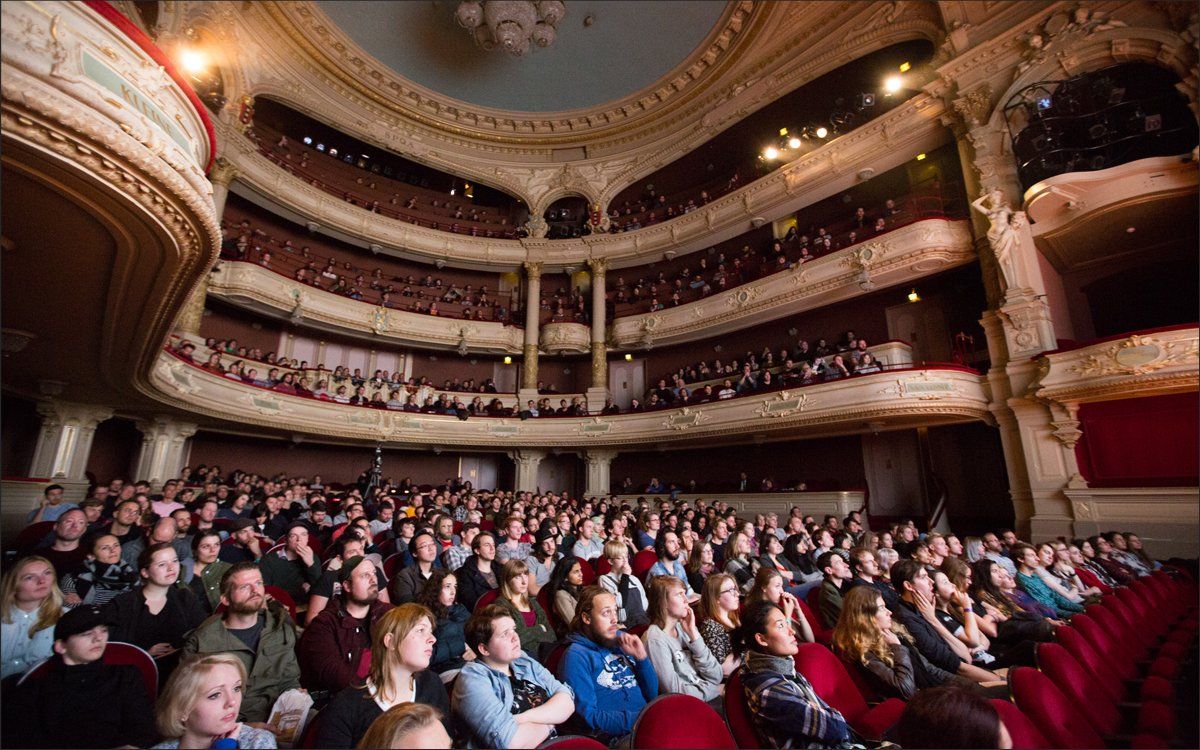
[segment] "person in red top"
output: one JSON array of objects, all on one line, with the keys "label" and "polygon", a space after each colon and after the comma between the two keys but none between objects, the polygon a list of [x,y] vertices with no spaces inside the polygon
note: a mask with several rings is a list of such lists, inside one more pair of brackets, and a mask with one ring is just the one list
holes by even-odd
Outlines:
[{"label": "person in red top", "polygon": [[298,643],[297,655],[301,673],[301,684],[310,691],[326,690],[336,692],[348,687],[364,684],[371,662],[372,629],[378,621],[393,606],[379,600],[379,588],[374,564],[362,556],[347,560],[338,573],[343,591],[308,625]]}]

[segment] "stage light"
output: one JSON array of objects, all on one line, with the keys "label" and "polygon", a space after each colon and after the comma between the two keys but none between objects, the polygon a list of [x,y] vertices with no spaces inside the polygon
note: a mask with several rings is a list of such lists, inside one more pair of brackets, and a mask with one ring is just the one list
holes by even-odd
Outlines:
[{"label": "stage light", "polygon": [[893,94],[899,92],[903,87],[903,81],[900,75],[892,75],[885,79],[884,84],[884,89],[887,94]]},{"label": "stage light", "polygon": [[819,138],[823,139],[827,136],[829,131],[825,127],[821,126],[823,127],[818,127],[815,131],[815,135]]},{"label": "stage light", "polygon": [[763,153],[764,157],[768,160],[775,160],[780,155],[777,149],[773,147],[767,147]]},{"label": "stage light", "polygon": [[799,149],[801,145],[801,142],[799,138],[793,136],[788,140],[787,144],[789,149]]},{"label": "stage light", "polygon": [[911,69],[911,64],[908,62],[903,62],[899,67],[899,71],[903,74]]},{"label": "stage light", "polygon": [[186,49],[180,54],[180,61],[183,68],[189,73],[195,75],[202,73],[208,65],[208,61],[204,54],[196,50]]}]

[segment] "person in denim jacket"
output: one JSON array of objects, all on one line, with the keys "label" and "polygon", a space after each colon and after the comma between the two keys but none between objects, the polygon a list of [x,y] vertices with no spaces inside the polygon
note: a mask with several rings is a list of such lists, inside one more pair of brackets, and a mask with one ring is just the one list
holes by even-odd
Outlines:
[{"label": "person in denim jacket", "polygon": [[575,709],[573,691],[522,650],[516,625],[509,610],[497,605],[490,605],[472,616],[465,628],[467,645],[477,653],[477,659],[464,665],[456,682],[451,709],[469,730],[472,747],[501,748],[534,748],[555,734],[555,726],[569,720]]}]

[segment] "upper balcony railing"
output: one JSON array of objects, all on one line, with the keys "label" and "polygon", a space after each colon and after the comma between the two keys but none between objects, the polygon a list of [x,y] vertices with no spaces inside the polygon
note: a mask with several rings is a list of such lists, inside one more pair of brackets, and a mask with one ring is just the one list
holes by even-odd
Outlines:
[{"label": "upper balcony railing", "polygon": [[151,372],[151,383],[161,400],[197,413],[253,425],[351,439],[425,446],[473,446],[488,449],[525,446],[619,447],[713,440],[727,441],[738,434],[798,437],[860,430],[866,423],[876,429],[990,420],[986,382],[978,372],[951,364],[889,370],[803,387],[756,393],[744,397],[649,412],[536,419],[496,416],[479,419],[442,413],[416,413],[352,405],[271,390],[206,370],[164,349]]}]

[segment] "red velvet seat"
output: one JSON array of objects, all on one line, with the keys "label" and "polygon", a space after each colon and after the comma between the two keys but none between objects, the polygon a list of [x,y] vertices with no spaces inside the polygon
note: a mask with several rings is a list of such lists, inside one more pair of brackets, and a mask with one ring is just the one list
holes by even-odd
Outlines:
[{"label": "red velvet seat", "polygon": [[1034,724],[1010,701],[992,698],[991,702],[996,709],[1011,738],[1013,750],[1050,750],[1050,744]]},{"label": "red velvet seat", "polygon": [[561,679],[561,676],[558,671],[568,646],[566,642],[559,642],[546,656],[544,660],[544,665],[550,673]]},{"label": "red velvet seat", "polygon": [[576,557],[580,564],[581,571],[583,578],[583,586],[593,585],[597,579],[595,569],[591,561],[578,557]]},{"label": "red velvet seat", "polygon": [[54,530],[55,522],[51,521],[41,521],[24,527],[17,535],[12,545],[13,549],[17,550],[18,554],[23,556],[32,552],[42,540]]},{"label": "red velvet seat", "polygon": [[755,750],[766,745],[758,737],[748,704],[741,678],[741,669],[732,672],[727,681],[724,699],[726,719],[730,732],[738,747],[744,750]]},{"label": "red velvet seat", "polygon": [[[1072,627],[1059,628],[1056,632],[1057,641],[1086,669],[1091,673],[1113,700],[1119,703],[1130,699],[1130,692],[1126,687],[1126,682],[1112,669],[1111,658],[1107,658],[1082,634],[1081,629],[1097,627],[1092,620],[1085,615],[1080,615],[1073,618]],[[1156,701],[1170,705],[1175,701],[1175,692],[1173,686],[1167,681],[1159,677],[1152,676],[1143,681],[1140,688],[1139,697],[1142,701]],[[1080,617],[1087,618],[1084,622],[1079,622]]]},{"label": "red velvet seat", "polygon": [[553,605],[550,589],[544,585],[539,591],[536,597],[538,603],[546,614],[556,632],[563,632],[569,624],[563,623],[560,618],[556,609]]},{"label": "red velvet seat", "polygon": [[1136,628],[1117,613],[1116,609],[1102,605],[1087,608],[1087,612],[1108,634],[1111,639],[1109,648],[1119,654],[1118,658],[1133,662],[1136,667],[1137,662],[1153,658],[1146,673],[1156,675],[1168,680],[1173,680],[1179,675],[1180,665],[1176,659],[1166,654],[1153,657],[1148,646],[1135,635]]},{"label": "red velvet seat", "polygon": [[827,648],[819,644],[802,643],[794,659],[797,671],[808,679],[817,694],[831,706],[839,711],[852,727],[867,738],[877,740],[897,722],[906,705],[904,701],[893,698],[886,700],[873,708],[869,707],[840,660]]},{"label": "red velvet seat", "polygon": [[297,606],[292,596],[285,590],[276,586],[269,585],[264,587],[265,593],[269,595],[285,607],[295,623],[297,620]]},{"label": "red velvet seat", "polygon": [[657,558],[653,550],[641,550],[635,554],[631,562],[631,568],[633,575],[644,581],[651,567],[657,562]]},{"label": "red velvet seat", "polygon": [[473,611],[476,613],[480,612],[489,605],[495,602],[499,595],[499,589],[491,589],[480,596]]},{"label": "red velvet seat", "polygon": [[385,576],[390,580],[403,568],[403,554],[397,552],[390,555],[383,560],[383,568]]},{"label": "red velvet seat", "polygon": [[1174,734],[1174,716],[1172,711],[1161,703],[1151,702],[1143,704],[1133,726],[1126,726],[1114,700],[1098,683],[1099,681],[1076,660],[1065,647],[1057,643],[1040,643],[1036,648],[1038,667],[1073,701],[1080,712],[1102,736],[1113,737],[1128,729],[1137,732],[1154,733],[1167,740]]},{"label": "red velvet seat", "polygon": [[719,714],[705,702],[696,697],[680,694],[672,694],[658,697],[645,707],[637,718],[633,730],[632,746],[636,748],[653,748],[663,750],[694,748],[701,750],[736,750],[737,745]]},{"label": "red velvet seat", "polygon": [[817,642],[828,647],[832,641],[832,630],[824,627],[818,616],[808,604],[802,600],[797,600],[801,611],[804,615],[813,631],[814,636]]},{"label": "red velvet seat", "polygon": [[598,576],[601,576],[611,571],[611,562],[603,555],[595,560],[595,569]]},{"label": "red velvet seat", "polygon": [[1051,747],[1091,750],[1108,746],[1084,716],[1080,714],[1074,703],[1058,689],[1050,678],[1035,669],[1024,667],[1016,667],[1009,672],[1008,678],[1010,689],[1017,707],[1038,729],[1049,742]]}]

